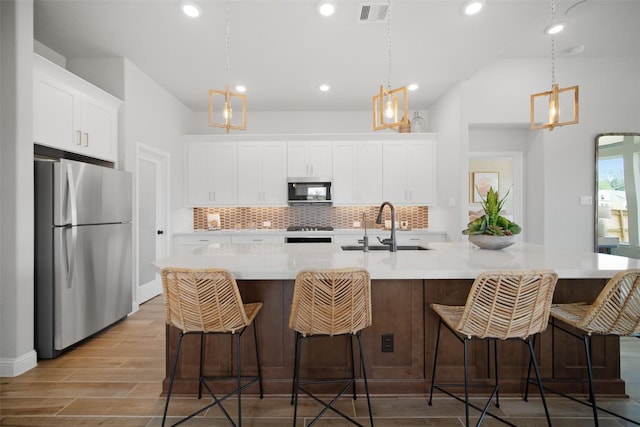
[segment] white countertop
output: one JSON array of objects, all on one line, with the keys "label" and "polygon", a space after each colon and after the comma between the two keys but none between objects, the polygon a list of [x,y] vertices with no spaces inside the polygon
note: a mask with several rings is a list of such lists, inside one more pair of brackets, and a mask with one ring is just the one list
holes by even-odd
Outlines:
[{"label": "white countertop", "polygon": [[364,267],[369,271],[372,279],[472,279],[482,272],[490,270],[527,269],[552,269],[558,272],[560,278],[610,278],[619,270],[640,268],[640,260],[605,254],[587,252],[583,253],[556,251],[540,245],[519,243],[501,250],[482,250],[467,242],[433,242],[426,246],[431,250],[390,252],[386,251],[371,251],[367,253],[356,251],[343,251],[338,244],[323,243],[279,244],[260,243],[256,244],[213,244],[190,253],[154,261],[153,265],[159,269],[169,266],[187,268],[227,268],[237,280],[294,280],[298,271],[307,268],[329,268]]}]

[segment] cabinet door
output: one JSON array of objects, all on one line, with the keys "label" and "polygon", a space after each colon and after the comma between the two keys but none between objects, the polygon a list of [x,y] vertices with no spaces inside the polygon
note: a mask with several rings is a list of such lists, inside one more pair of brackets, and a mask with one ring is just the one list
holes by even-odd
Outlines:
[{"label": "cabinet door", "polygon": [[342,141],[335,141],[333,148],[334,157],[333,162],[333,183],[332,188],[334,204],[338,205],[340,204],[347,205],[357,203],[357,196],[356,177],[357,173],[354,167],[354,159],[357,157],[355,152],[356,148],[354,142]]},{"label": "cabinet door", "polygon": [[307,163],[306,146],[307,142],[289,142],[287,145],[287,174],[291,177],[304,177],[308,176],[309,165]]},{"label": "cabinet door", "polygon": [[331,177],[332,169],[332,146],[330,141],[299,141],[297,142],[289,142],[287,145],[288,163],[287,161],[288,176],[293,177]]},{"label": "cabinet door", "polygon": [[209,157],[210,161],[209,168],[209,173],[212,193],[211,198],[212,204],[217,205],[237,205],[237,142],[217,142],[209,145]]},{"label": "cabinet door", "polygon": [[261,147],[261,143],[247,143],[241,142],[238,147],[238,202],[243,205],[257,205],[262,203],[262,191],[263,187],[261,178],[262,174]]},{"label": "cabinet door", "polygon": [[431,205],[435,204],[435,143],[432,141],[421,141],[408,144],[407,149],[407,184],[408,200],[411,204],[424,205]]},{"label": "cabinet door", "polygon": [[189,206],[206,206],[212,204],[211,184],[209,174],[209,169],[211,166],[209,158],[209,143],[188,143],[186,147],[185,163],[186,203]]},{"label": "cabinet door", "polygon": [[383,141],[383,199],[394,204],[406,204],[408,200],[407,185],[407,158],[406,143],[399,141]]},{"label": "cabinet door", "polygon": [[262,200],[263,204],[273,206],[287,206],[287,151],[286,142],[267,142],[263,144],[261,157],[262,165]]},{"label": "cabinet door", "polygon": [[116,154],[115,150],[117,142],[117,111],[111,107],[103,104],[97,100],[89,97],[84,97],[82,104],[82,147],[86,154],[93,157],[109,160],[115,160]]},{"label": "cabinet door", "polygon": [[310,165],[310,171],[309,176],[316,177],[331,177],[332,169],[332,145],[330,141],[317,141],[308,145],[307,154],[307,160]]},{"label": "cabinet door", "polygon": [[68,151],[77,151],[75,144],[79,146],[81,134],[75,131],[79,131],[79,113],[77,107],[77,98],[80,94],[70,87],[62,84],[43,73],[36,70],[34,76],[33,136],[35,143]]},{"label": "cabinet door", "polygon": [[357,200],[359,204],[378,204],[382,202],[382,174],[381,141],[367,141],[357,143],[358,149],[354,164],[357,173],[356,182]]}]

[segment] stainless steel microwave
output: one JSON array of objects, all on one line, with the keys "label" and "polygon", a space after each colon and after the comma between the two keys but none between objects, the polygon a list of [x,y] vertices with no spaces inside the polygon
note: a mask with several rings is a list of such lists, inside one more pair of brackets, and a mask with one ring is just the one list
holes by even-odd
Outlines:
[{"label": "stainless steel microwave", "polygon": [[322,177],[290,177],[288,180],[288,204],[305,203],[332,203],[331,178]]}]

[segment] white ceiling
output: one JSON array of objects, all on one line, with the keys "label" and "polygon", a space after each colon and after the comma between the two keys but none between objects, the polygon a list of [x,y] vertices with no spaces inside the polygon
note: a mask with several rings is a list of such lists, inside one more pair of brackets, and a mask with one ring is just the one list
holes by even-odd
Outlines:
[{"label": "white ceiling", "polygon": [[[247,108],[256,111],[330,111],[369,110],[380,85],[387,85],[387,24],[358,23],[359,0],[337,0],[338,11],[328,19],[317,14],[317,0],[230,0],[230,84],[244,84],[247,88]],[[208,89],[225,89],[225,0],[196,0],[204,11],[199,19],[188,18],[179,10],[179,0],[34,0],[35,39],[68,58],[103,57],[126,57],[194,111],[206,111]],[[550,19],[550,2],[546,0],[486,0],[486,8],[478,16],[464,17],[460,11],[465,0],[395,0],[392,5],[391,24],[392,60],[392,88],[416,82],[420,88],[409,95],[409,110],[426,109],[456,82],[467,79],[495,58],[549,57],[551,43],[543,31]],[[568,22],[567,30],[556,37],[557,58],[567,57],[566,50],[584,44],[583,57],[640,56],[640,0],[556,0],[557,20]],[[331,85],[331,92],[321,93],[317,88],[322,82]]]}]

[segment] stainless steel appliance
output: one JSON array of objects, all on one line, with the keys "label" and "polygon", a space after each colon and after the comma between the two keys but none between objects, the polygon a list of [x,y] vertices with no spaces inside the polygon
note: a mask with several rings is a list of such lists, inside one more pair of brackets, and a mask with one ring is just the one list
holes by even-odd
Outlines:
[{"label": "stainless steel appliance", "polygon": [[288,204],[305,203],[332,203],[331,178],[311,177],[290,177],[288,180]]},{"label": "stainless steel appliance", "polygon": [[39,358],[53,358],[72,345],[127,316],[132,308],[132,178],[130,173],[95,165],[63,159],[58,160],[35,160],[35,256],[36,348]]},{"label": "stainless steel appliance", "polygon": [[285,237],[285,243],[333,243],[333,227],[327,226],[292,226],[287,228],[287,234]]}]

